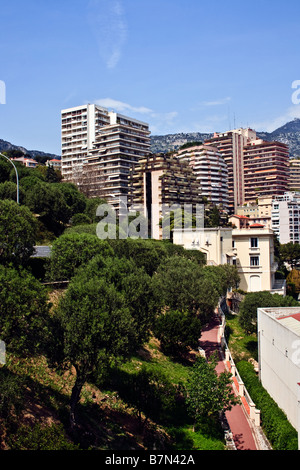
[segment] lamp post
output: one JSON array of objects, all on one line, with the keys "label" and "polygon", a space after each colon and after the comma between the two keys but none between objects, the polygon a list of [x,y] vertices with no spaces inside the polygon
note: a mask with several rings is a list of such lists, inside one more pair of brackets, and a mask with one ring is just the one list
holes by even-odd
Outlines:
[{"label": "lamp post", "polygon": [[13,165],[16,175],[17,191],[17,202],[19,205],[19,179],[17,169],[14,163],[6,156],[1,153],[0,152],[0,156],[4,157],[6,159]]}]

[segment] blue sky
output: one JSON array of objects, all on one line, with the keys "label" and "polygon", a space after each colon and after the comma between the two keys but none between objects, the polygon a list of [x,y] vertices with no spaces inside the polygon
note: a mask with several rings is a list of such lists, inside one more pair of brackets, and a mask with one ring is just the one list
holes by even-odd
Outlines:
[{"label": "blue sky", "polygon": [[0,52],[1,62],[0,80],[6,85],[6,104],[0,104],[0,138],[29,149],[60,154],[60,110],[86,103],[96,103],[149,123],[153,135],[183,132],[205,132],[224,131],[234,127],[249,126],[259,130],[271,131],[296,117],[300,117],[300,106],[292,102],[292,82],[300,79],[300,0],[255,0],[251,2],[215,0],[11,0],[1,4]]}]

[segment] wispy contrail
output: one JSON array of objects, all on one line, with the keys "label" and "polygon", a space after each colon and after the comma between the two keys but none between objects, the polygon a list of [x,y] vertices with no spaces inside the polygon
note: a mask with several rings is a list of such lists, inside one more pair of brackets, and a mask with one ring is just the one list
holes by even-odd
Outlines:
[{"label": "wispy contrail", "polygon": [[121,58],[122,48],[127,38],[128,30],[125,16],[121,0],[116,0],[112,1],[108,0],[89,0],[88,7],[87,18],[97,44],[100,55],[109,69],[113,69],[117,64]]}]

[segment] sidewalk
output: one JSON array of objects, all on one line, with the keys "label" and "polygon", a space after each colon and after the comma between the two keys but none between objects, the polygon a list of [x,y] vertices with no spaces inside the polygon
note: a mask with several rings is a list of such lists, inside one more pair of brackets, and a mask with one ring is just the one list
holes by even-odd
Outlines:
[{"label": "sidewalk", "polygon": [[[225,415],[232,433],[235,444],[237,450],[258,450],[258,448],[249,420],[244,411],[242,405],[235,405],[231,411],[226,411]],[[219,361],[216,367],[216,371],[219,373],[226,371],[225,362],[221,356],[220,347],[218,340],[219,321],[216,315],[207,327],[203,328],[200,340],[199,341],[199,346],[205,351],[207,359],[213,352],[218,351],[219,355]]]}]

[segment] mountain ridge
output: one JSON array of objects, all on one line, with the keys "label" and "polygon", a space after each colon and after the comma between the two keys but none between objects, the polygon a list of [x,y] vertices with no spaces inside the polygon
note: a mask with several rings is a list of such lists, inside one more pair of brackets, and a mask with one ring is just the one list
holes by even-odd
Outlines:
[{"label": "mountain ridge", "polygon": [[[203,142],[213,136],[214,132],[208,133],[195,132],[185,133],[179,133],[160,135],[151,135],[151,153],[165,153],[169,151],[176,151],[184,144],[188,142],[200,141]],[[288,122],[271,132],[265,132],[263,131],[257,132],[257,137],[269,141],[275,140],[289,145],[290,157],[300,157],[300,118],[296,118],[293,120]],[[19,151],[32,158],[42,161],[49,159],[60,159],[60,156],[52,153],[43,152],[38,150],[29,150],[22,146],[16,145],[2,139],[0,139],[0,152],[12,150]]]},{"label": "mountain ridge", "polygon": [[18,151],[29,157],[34,159],[36,158],[40,160],[55,159],[60,159],[61,157],[55,154],[44,152],[37,150],[29,150],[22,146],[16,145],[2,139],[0,139],[0,152],[7,151]]},{"label": "mountain ridge", "polygon": [[[300,157],[300,118],[296,118],[293,120],[288,122],[271,132],[265,132],[263,131],[257,132],[257,137],[267,141],[278,141],[289,145],[290,157]],[[203,142],[213,136],[214,132],[210,133],[192,132],[194,133],[179,133],[163,135],[157,135],[151,136],[151,151],[154,153],[164,153],[170,151],[178,150],[180,146],[188,142],[199,141]]]}]

